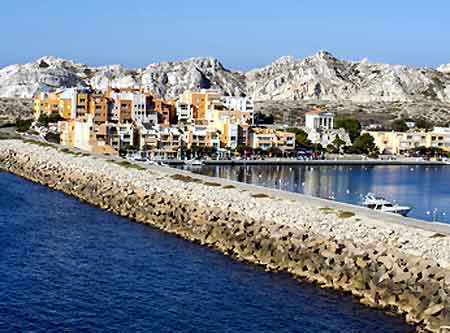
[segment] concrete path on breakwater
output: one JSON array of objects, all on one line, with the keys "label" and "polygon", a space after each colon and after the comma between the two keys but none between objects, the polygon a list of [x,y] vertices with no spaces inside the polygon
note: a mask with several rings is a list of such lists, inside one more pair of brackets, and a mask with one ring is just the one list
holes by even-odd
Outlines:
[{"label": "concrete path on breakwater", "polygon": [[267,270],[286,271],[297,277],[310,280],[326,287],[351,292],[365,304],[375,307],[393,309],[406,316],[407,320],[435,332],[450,324],[450,238],[449,226],[421,221],[385,214],[354,206],[296,194],[194,174],[175,169],[131,163],[115,158],[85,154],[62,147],[15,140],[0,140],[0,168],[75,196],[92,204],[216,249],[237,259],[264,266]]}]

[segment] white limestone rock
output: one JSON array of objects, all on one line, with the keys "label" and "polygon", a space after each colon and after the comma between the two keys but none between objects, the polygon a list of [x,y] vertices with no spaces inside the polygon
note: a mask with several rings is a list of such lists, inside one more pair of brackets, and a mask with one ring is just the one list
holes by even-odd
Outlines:
[{"label": "white limestone rock", "polygon": [[437,70],[443,73],[450,74],[450,62],[449,64],[445,64],[440,66]]},{"label": "white limestone rock", "polygon": [[290,56],[281,58],[268,66],[243,73],[227,70],[216,58],[192,58],[187,60],[152,64],[142,69],[129,69],[119,65],[99,67],[91,67],[68,60],[51,57],[44,57],[30,64],[8,66],[0,70],[0,97],[18,97],[31,98],[37,91],[76,86],[90,86],[97,89],[104,89],[109,85],[117,87],[146,87],[162,98],[175,98],[188,89],[195,90],[203,88],[210,88],[229,95],[250,95],[258,101],[268,100],[303,101],[347,101],[357,103],[388,102],[398,101],[405,102],[430,100],[440,102],[450,102],[450,84],[449,65],[442,66],[438,69],[372,63],[366,59],[356,62],[338,59],[328,52],[321,51],[315,55],[301,60]]}]

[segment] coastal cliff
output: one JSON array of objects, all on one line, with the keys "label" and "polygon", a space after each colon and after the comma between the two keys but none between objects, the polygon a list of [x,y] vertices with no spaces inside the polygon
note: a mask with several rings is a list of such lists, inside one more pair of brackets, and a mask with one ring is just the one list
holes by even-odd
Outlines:
[{"label": "coastal cliff", "polygon": [[[121,160],[75,152],[56,146],[17,140],[0,140],[0,169],[7,171],[74,196],[91,204],[215,249],[236,259],[263,266],[269,271],[286,271],[296,277],[317,283],[323,287],[350,292],[365,304],[405,315],[407,320],[429,331],[440,332],[450,323],[450,236],[445,227],[438,233],[426,224],[410,226],[382,220],[383,216],[349,206],[282,192],[195,175],[176,170],[156,167],[147,168]],[[386,215],[386,220],[396,220]]]}]

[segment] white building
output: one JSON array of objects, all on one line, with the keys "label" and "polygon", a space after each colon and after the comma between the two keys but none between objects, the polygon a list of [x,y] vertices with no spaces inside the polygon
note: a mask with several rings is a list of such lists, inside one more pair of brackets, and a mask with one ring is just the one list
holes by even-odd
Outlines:
[{"label": "white building", "polygon": [[305,116],[305,128],[312,130],[330,130],[334,128],[334,116],[332,112],[323,111],[319,109],[314,110],[306,113]]},{"label": "white building", "polygon": [[93,125],[91,117],[87,121],[77,120],[74,123],[74,147],[80,149],[84,150],[89,151],[91,150],[91,146],[89,142],[91,128]]},{"label": "white building", "polygon": [[251,97],[226,96],[222,96],[221,101],[228,110],[233,110],[238,111],[245,115],[246,114],[248,114],[247,120],[248,118],[252,126],[254,123],[254,105],[253,101]]},{"label": "white building", "polygon": [[351,145],[351,141],[349,136],[347,132],[343,129],[334,129],[334,114],[330,112],[319,110],[321,109],[313,109],[315,110],[305,113],[305,130],[308,134],[308,138],[312,143],[316,144],[320,144],[324,147],[326,147],[330,144],[333,144],[333,142],[337,137],[344,141],[346,145]]},{"label": "white building", "polygon": [[120,139],[120,143],[121,147],[133,146],[134,142],[134,128],[132,124],[120,124],[118,127],[118,134]]},{"label": "white building", "polygon": [[193,107],[191,104],[182,102],[183,101],[177,101],[176,106],[176,112],[177,118],[179,122],[191,122],[193,119]]}]

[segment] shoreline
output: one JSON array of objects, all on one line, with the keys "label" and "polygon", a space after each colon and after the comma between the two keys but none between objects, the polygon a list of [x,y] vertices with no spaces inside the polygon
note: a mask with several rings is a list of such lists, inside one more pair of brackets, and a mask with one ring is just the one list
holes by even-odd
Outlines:
[{"label": "shoreline", "polygon": [[262,266],[268,270],[289,272],[296,277],[318,283],[321,287],[350,292],[368,306],[386,309],[395,309],[397,314],[406,316],[407,321],[434,332],[450,324],[450,226],[397,217],[342,203],[194,174],[180,170],[153,166],[144,168],[121,160],[104,157],[63,152],[56,147],[43,147],[15,140],[0,140],[0,168],[7,171],[66,193],[104,209],[215,249],[238,260]]},{"label": "shoreline", "polygon": [[[320,166],[337,166],[341,165],[360,166],[438,166],[450,166],[450,164],[438,161],[420,161],[398,160],[311,160],[307,161],[291,160],[285,160],[282,159],[278,160],[207,160],[201,161],[206,165],[227,165],[231,166],[238,165],[294,165],[302,166],[303,165],[307,166],[309,165]],[[184,160],[163,160],[162,162],[169,165],[188,165]]]}]

